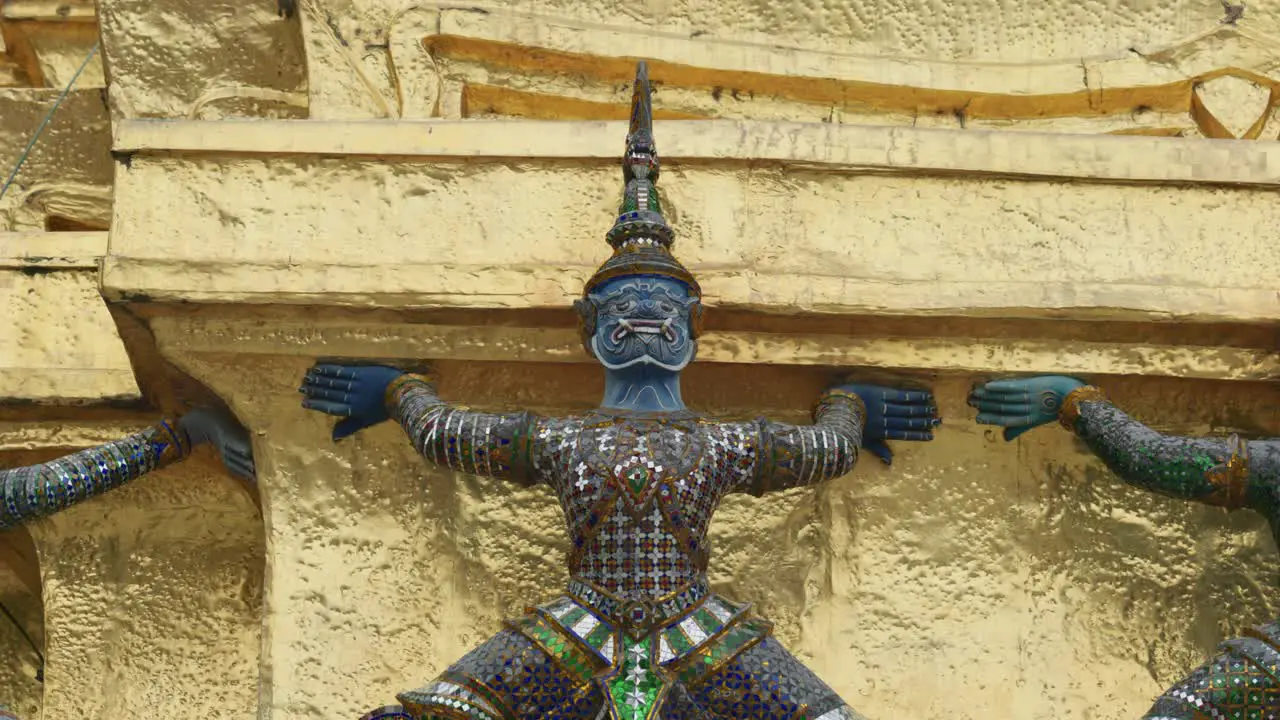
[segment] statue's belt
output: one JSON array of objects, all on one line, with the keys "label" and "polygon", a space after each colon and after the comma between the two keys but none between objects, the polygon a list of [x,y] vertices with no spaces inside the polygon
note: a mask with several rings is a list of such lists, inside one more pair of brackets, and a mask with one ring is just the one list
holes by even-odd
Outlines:
[{"label": "statue's belt", "polygon": [[628,600],[618,597],[591,583],[578,579],[571,579],[565,597],[617,628],[638,636],[656,628],[668,626],[672,621],[682,618],[700,605],[711,595],[708,583],[705,578],[699,578],[684,587],[658,598],[649,600]]},{"label": "statue's belt", "polygon": [[[769,634],[771,627],[767,622],[748,616],[750,604],[734,602],[709,592],[704,579],[677,592],[649,603],[622,600],[586,583],[570,582],[569,592],[544,605],[530,608],[525,616],[508,623],[556,659],[561,666],[584,682],[601,679],[622,667],[625,652],[633,652],[636,645],[643,645],[649,661],[690,685]],[[686,662],[695,656],[700,662]]]}]

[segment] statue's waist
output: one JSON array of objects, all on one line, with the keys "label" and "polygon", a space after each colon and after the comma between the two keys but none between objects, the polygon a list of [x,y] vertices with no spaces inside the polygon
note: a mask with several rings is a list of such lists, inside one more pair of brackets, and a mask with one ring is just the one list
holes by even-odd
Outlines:
[{"label": "statue's waist", "polygon": [[[704,577],[676,592],[650,600],[625,599],[584,581],[572,579],[566,593],[548,603],[530,609],[524,617],[510,622],[514,627],[555,654],[574,655],[572,665],[587,670],[602,662],[601,667],[617,665],[623,650],[642,642],[648,647],[653,662],[665,665],[690,657],[695,650],[714,646],[724,653],[735,654],[741,646],[769,632],[769,623],[748,617],[749,604],[735,602],[710,592]],[[558,636],[578,641],[567,644],[553,640]]]},{"label": "statue's waist", "polygon": [[605,621],[622,629],[644,630],[663,626],[682,617],[699,605],[710,595],[709,585],[704,575],[698,575],[690,582],[679,588],[651,598],[625,597],[580,577],[572,577],[567,588],[567,596]]}]

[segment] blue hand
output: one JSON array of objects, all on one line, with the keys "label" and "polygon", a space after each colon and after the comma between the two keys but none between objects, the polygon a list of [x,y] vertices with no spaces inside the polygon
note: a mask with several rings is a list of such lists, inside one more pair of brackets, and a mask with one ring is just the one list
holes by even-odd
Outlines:
[{"label": "blue hand", "polygon": [[866,384],[853,383],[838,385],[836,389],[858,395],[866,405],[867,415],[862,437],[862,447],[878,457],[886,466],[892,463],[892,452],[885,440],[928,441],[933,439],[932,429],[942,423],[937,413],[937,407],[931,392],[918,390],[902,390],[890,387]]},{"label": "blue hand", "polygon": [[302,404],[305,408],[344,418],[334,426],[332,438],[337,441],[390,418],[385,404],[385,395],[388,385],[403,373],[400,369],[377,365],[353,365],[317,364],[306,375],[299,391],[307,397]]},{"label": "blue hand", "polygon": [[194,409],[179,419],[178,424],[185,431],[193,447],[209,442],[216,448],[224,465],[231,473],[251,482],[255,480],[255,470],[252,445],[248,432],[237,420],[224,412],[210,408],[202,407]]},{"label": "blue hand", "polygon": [[1004,426],[1003,435],[1006,441],[1011,441],[1031,429],[1056,421],[1066,396],[1074,390],[1084,385],[1082,381],[1067,376],[1048,375],[1026,378],[992,381],[973,388],[968,403],[979,410],[976,420],[981,424]]}]

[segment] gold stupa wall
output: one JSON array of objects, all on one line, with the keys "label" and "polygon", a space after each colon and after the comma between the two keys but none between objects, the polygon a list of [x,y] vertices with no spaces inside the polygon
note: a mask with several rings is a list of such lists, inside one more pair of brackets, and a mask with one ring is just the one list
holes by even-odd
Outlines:
[{"label": "gold stupa wall", "polygon": [[963,403],[972,381],[1008,373],[1072,373],[1093,379],[1136,417],[1170,433],[1280,435],[1280,252],[1276,251],[1280,149],[1280,3],[1250,2],[1241,14],[1216,0],[1009,3],[842,0],[541,0],[483,5],[367,0],[299,0],[296,16],[280,18],[273,0],[5,0],[0,12],[0,168],[6,177],[67,83],[99,44],[0,204],[0,464],[19,466],[108,440],[198,402],[225,402],[253,432],[259,477],[255,488],[231,480],[210,453],[0,538],[0,598],[32,640],[0,617],[0,696],[29,720],[178,717],[349,720],[423,682],[564,580],[562,523],[550,494],[430,469],[390,425],[334,445],[325,419],[299,407],[301,373],[321,356],[433,363],[449,400],[565,413],[597,402],[603,382],[579,346],[569,303],[601,260],[620,189],[618,167],[635,59],[651,63],[665,207],[678,234],[676,249],[707,291],[707,335],[684,387],[690,405],[712,413],[801,421],[824,385],[850,371],[931,383],[947,420],[931,445],[899,445],[892,469],[865,458],[849,477],[774,500],[734,499],[715,521],[714,584],[776,620],[778,636],[865,715],[896,720],[1117,720],[1140,717],[1154,697],[1240,628],[1278,615],[1277,550],[1262,518],[1160,499],[1123,485],[1054,426],[1007,445]]}]

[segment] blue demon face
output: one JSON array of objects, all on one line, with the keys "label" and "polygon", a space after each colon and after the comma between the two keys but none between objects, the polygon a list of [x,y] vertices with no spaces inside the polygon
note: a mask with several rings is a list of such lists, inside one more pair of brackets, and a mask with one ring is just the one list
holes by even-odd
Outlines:
[{"label": "blue demon face", "polygon": [[700,300],[690,296],[688,288],[677,280],[656,276],[624,276],[605,281],[591,293],[590,298],[596,309],[595,329],[590,341],[591,349],[598,360],[610,371],[646,365],[672,372],[679,372],[693,360],[696,352],[696,342],[692,335],[691,320]]}]

